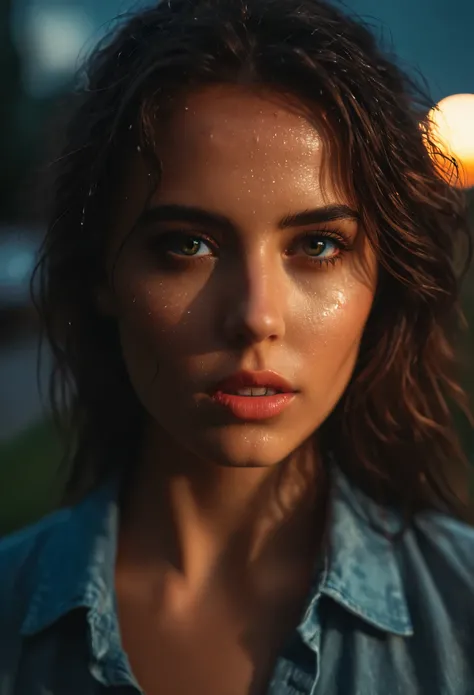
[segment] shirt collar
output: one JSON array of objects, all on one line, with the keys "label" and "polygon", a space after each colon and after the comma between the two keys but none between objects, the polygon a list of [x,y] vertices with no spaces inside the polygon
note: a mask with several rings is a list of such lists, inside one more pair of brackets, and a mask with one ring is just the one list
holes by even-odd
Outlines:
[{"label": "shirt collar", "polygon": [[43,545],[37,549],[38,559],[33,592],[22,628],[22,635],[34,634],[46,628],[67,613],[78,607],[93,608],[98,617],[109,614],[113,610],[114,594],[113,590],[118,522],[118,480],[113,479],[95,490],[76,506],[61,513],[55,525],[51,527]]},{"label": "shirt collar", "polygon": [[[334,467],[331,473],[333,480],[330,514],[328,554],[326,560],[326,567],[319,586],[320,593],[333,599],[349,611],[381,630],[403,636],[413,635],[413,628],[405,595],[403,580],[397,557],[397,546],[404,523],[400,514],[390,508],[378,505],[347,479],[338,468]],[[308,609],[304,622],[308,625],[315,622],[312,611]]]},{"label": "shirt collar", "polygon": [[[334,467],[328,538],[328,553],[322,578],[314,591],[300,629],[303,635],[310,640],[316,625],[316,604],[319,593],[328,596],[375,627],[398,635],[409,636],[413,631],[396,554],[394,535],[401,530],[402,522],[398,514],[376,504],[351,484],[338,468]],[[114,613],[115,594],[113,590],[118,521],[118,481],[114,479],[96,490],[76,507],[69,510],[50,531],[39,555],[33,592],[22,628],[22,634],[33,634],[44,629],[75,608],[82,607],[93,609],[97,621]]]}]

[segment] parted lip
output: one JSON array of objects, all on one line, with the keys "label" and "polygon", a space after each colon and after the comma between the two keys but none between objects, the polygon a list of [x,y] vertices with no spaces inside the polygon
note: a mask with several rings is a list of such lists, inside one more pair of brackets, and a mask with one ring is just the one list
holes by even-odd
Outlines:
[{"label": "parted lip", "polygon": [[265,371],[240,371],[220,381],[211,392],[214,393],[220,392],[225,393],[236,393],[239,389],[265,387],[273,389],[278,392],[283,393],[293,393],[296,391],[290,383],[279,374],[270,370]]}]

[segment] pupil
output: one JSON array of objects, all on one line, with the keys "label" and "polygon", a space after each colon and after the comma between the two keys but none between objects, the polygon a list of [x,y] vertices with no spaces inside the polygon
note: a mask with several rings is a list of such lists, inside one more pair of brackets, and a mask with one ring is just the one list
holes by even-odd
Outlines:
[{"label": "pupil", "polygon": [[187,238],[183,240],[182,247],[183,252],[187,255],[192,255],[196,253],[199,248],[199,240],[191,238]]},{"label": "pupil", "polygon": [[312,239],[309,243],[309,250],[311,254],[316,256],[321,254],[324,251],[325,247],[325,242],[321,240],[316,239]]}]

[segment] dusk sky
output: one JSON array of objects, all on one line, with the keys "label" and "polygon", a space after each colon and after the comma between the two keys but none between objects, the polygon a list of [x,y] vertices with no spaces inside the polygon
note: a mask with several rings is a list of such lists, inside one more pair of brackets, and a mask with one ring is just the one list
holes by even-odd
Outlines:
[{"label": "dusk sky", "polygon": [[379,20],[376,24],[381,25],[392,35],[394,47],[403,62],[422,72],[428,81],[432,94],[436,100],[454,93],[474,93],[474,0],[349,0],[346,5],[367,19],[371,17]]},{"label": "dusk sky", "polygon": [[[375,27],[379,35],[382,29],[388,39],[392,38],[395,51],[406,66],[420,71],[428,80],[432,96],[436,101],[449,94],[466,92],[474,93],[474,0],[346,0],[346,7],[356,12]],[[130,0],[15,0],[17,26],[23,27],[29,18],[30,31],[43,33],[38,41],[42,41],[49,66],[54,62],[54,50],[66,60],[69,52],[70,63],[85,43],[89,48],[100,35],[107,23],[119,12],[144,3]],[[42,63],[37,55],[31,55],[31,62],[34,72],[32,84],[39,84],[41,80],[38,72]]]}]

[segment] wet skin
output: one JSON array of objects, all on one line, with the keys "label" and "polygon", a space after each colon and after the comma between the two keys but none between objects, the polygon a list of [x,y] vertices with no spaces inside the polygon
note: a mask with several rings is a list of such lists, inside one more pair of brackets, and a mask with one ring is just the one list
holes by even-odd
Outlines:
[{"label": "wet skin", "polygon": [[[117,319],[127,371],[147,418],[146,435],[121,525],[116,572],[116,583],[122,639],[136,677],[147,693],[183,694],[240,695],[264,692],[281,645],[297,622],[307,596],[325,519],[318,474],[317,430],[339,400],[351,376],[375,292],[377,265],[358,222],[357,208],[323,165],[324,137],[302,108],[283,97],[228,87],[214,87],[191,94],[176,104],[168,121],[157,123],[156,138],[163,176],[147,207],[150,188],[149,163],[138,150],[129,162],[108,252],[109,283],[98,295],[101,310]],[[211,398],[216,383],[241,370],[277,372],[289,382],[295,395],[277,416],[256,421],[241,419]]]},{"label": "wet skin", "polygon": [[[149,187],[148,169],[142,157],[136,156],[127,183],[127,201],[121,211],[110,254],[110,259],[139,217],[138,225],[121,252],[115,271],[115,309],[118,314],[124,355],[132,383],[147,412],[162,431],[198,457],[220,465],[241,466],[271,466],[294,452],[320,425],[338,402],[351,376],[374,295],[375,269],[372,254],[351,211],[355,208],[331,183],[331,177],[321,168],[324,138],[302,114],[272,98],[216,87],[189,97],[157,132],[158,149],[163,169],[162,181],[151,202],[151,209],[141,215]],[[289,381],[298,394],[278,418],[258,423],[241,422],[215,406],[207,394],[218,381],[240,370],[274,370]],[[333,205],[342,218],[326,221]]]}]

